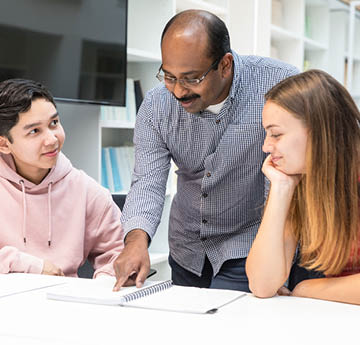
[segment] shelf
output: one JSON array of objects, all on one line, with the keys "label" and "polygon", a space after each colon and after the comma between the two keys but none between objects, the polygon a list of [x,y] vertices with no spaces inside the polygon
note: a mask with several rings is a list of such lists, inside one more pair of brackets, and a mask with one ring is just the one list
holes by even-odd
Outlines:
[{"label": "shelf", "polygon": [[100,122],[100,126],[103,128],[109,128],[128,129],[134,129],[135,125],[136,124],[131,122],[125,121],[119,121],[113,120],[115,121],[107,120],[101,120]]},{"label": "shelf", "polygon": [[[120,190],[122,191],[112,192],[112,194],[121,195],[127,195],[129,191],[130,190]],[[171,194],[170,190],[168,188],[166,191],[165,197],[169,197]]]},{"label": "shelf", "polygon": [[295,33],[282,28],[278,26],[272,24],[271,27],[271,39],[275,40],[276,41],[283,41],[296,40],[300,40],[300,36]]},{"label": "shelf", "polygon": [[126,190],[120,190],[122,191],[112,192],[111,193],[111,194],[116,195],[127,195],[128,193],[128,191]]},{"label": "shelf", "polygon": [[165,262],[168,260],[168,253],[155,253],[149,252],[150,260],[151,265],[155,265],[160,263]]},{"label": "shelf", "polygon": [[325,6],[327,5],[328,1],[329,0],[306,0],[306,4],[304,4],[308,7]]},{"label": "shelf", "polygon": [[161,56],[159,55],[154,54],[150,52],[138,49],[130,48],[128,46],[127,51],[127,56],[128,62],[161,62]]},{"label": "shelf", "polygon": [[310,51],[326,51],[328,48],[328,46],[322,43],[311,39],[307,37],[304,37],[304,49]]},{"label": "shelf", "polygon": [[[353,61],[356,62],[360,62],[360,55],[354,55],[353,57]],[[345,58],[348,58],[349,56],[348,52],[345,52],[344,55]]]}]

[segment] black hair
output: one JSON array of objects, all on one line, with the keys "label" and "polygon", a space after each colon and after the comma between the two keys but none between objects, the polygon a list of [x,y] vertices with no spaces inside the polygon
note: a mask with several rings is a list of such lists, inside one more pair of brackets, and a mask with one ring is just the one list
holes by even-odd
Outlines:
[{"label": "black hair", "polygon": [[230,37],[226,26],[224,22],[218,17],[210,12],[201,10],[187,10],[179,13],[174,16],[169,20],[164,29],[162,33],[161,40],[161,44],[166,33],[172,25],[180,21],[185,20],[183,21],[190,24],[193,23],[200,23],[204,26],[208,36],[208,53],[209,57],[216,61],[221,59],[226,53],[231,52],[230,41]]},{"label": "black hair", "polygon": [[19,121],[19,113],[25,112],[29,110],[34,99],[43,98],[51,103],[56,107],[53,97],[49,91],[41,83],[30,80],[22,79],[10,79],[0,82],[0,136],[7,137],[11,143],[12,139],[9,132]]}]

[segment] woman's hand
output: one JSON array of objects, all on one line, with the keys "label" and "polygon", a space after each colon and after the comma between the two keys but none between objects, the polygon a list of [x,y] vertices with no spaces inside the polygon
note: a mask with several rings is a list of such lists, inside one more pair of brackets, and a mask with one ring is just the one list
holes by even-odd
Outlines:
[{"label": "woman's hand", "polygon": [[262,171],[264,174],[270,181],[272,185],[277,184],[277,185],[288,186],[294,188],[295,188],[300,181],[302,176],[303,175],[288,175],[281,171],[276,167],[272,161],[271,155],[269,154],[266,158],[264,162],[262,167]]}]

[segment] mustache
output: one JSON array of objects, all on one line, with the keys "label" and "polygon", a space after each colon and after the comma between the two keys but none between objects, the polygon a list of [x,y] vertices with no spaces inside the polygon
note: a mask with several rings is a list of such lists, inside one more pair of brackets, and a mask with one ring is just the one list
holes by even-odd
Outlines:
[{"label": "mustache", "polygon": [[174,95],[175,98],[180,102],[184,102],[189,101],[193,99],[200,98],[200,95],[196,94],[193,94],[191,95],[179,98]]}]

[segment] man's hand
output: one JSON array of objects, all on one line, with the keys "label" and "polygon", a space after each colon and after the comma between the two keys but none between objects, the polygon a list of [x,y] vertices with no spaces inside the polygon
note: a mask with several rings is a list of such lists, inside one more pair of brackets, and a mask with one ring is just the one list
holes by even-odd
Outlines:
[{"label": "man's hand", "polygon": [[150,261],[148,251],[148,236],[146,232],[140,229],[135,229],[128,233],[125,240],[125,248],[115,261],[114,266],[117,281],[113,289],[114,291],[118,291],[123,286],[135,285],[138,287],[142,286],[150,270]]},{"label": "man's hand", "polygon": [[64,274],[61,269],[49,261],[45,260],[44,261],[43,269],[41,273],[42,274],[47,275],[64,276]]}]

